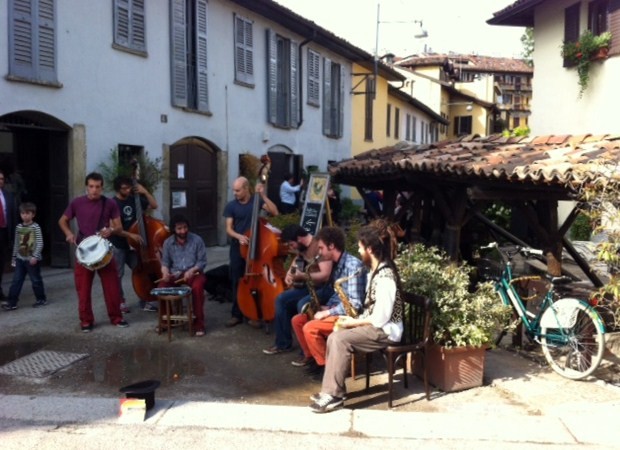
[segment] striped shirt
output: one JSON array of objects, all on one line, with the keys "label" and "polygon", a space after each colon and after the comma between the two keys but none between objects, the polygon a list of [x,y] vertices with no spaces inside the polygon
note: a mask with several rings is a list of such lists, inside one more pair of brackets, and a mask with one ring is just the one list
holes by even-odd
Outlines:
[{"label": "striped shirt", "polygon": [[43,240],[42,233],[40,227],[37,223],[34,222],[28,225],[20,223],[16,227],[13,251],[13,259],[18,259],[28,260],[33,257],[39,260],[42,260]]}]

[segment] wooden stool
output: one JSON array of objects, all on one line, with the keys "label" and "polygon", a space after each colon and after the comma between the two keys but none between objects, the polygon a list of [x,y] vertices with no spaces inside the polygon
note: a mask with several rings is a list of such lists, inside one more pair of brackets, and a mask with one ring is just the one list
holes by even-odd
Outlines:
[{"label": "wooden stool", "polygon": [[[172,327],[181,326],[187,322],[190,336],[193,336],[193,314],[191,292],[189,288],[184,289],[181,287],[175,288],[178,292],[175,293],[171,290],[166,291],[167,288],[161,288],[153,289],[151,294],[156,296],[158,300],[158,334],[161,334],[163,328],[166,327],[168,332],[168,341],[171,341]],[[184,301],[188,303],[184,308]]]}]

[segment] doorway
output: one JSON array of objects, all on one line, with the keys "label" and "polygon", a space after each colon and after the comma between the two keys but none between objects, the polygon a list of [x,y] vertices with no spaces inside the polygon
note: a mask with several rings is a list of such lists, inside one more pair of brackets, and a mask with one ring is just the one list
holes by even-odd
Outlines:
[{"label": "doorway", "polygon": [[201,236],[207,246],[213,246],[218,244],[217,233],[218,214],[217,175],[217,150],[205,141],[195,138],[189,138],[178,142],[170,147],[170,207],[169,218],[181,213],[189,220],[191,231]]},{"label": "doorway", "polygon": [[65,237],[57,224],[68,203],[68,144],[70,128],[53,117],[37,111],[19,111],[0,117],[0,167],[5,173],[8,182],[7,189],[12,189],[16,197],[16,203],[27,201],[32,202],[37,206],[35,221],[41,226],[44,242],[43,263],[55,267],[70,267],[70,250],[65,241]]}]

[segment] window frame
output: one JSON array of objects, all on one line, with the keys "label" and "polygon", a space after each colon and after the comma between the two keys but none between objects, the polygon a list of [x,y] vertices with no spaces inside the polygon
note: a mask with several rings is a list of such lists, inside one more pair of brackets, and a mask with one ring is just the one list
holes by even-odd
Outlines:
[{"label": "window frame", "polygon": [[267,113],[268,122],[279,128],[299,128],[299,110],[300,106],[298,95],[299,91],[298,84],[297,70],[299,59],[299,46],[296,41],[281,35],[270,29],[266,29],[268,82],[267,83],[268,90]]},{"label": "window frame", "polygon": [[234,65],[234,76],[235,83],[248,87],[255,87],[254,70],[254,54],[253,21],[237,13],[233,13],[233,17]]},{"label": "window frame", "polygon": [[[8,0],[8,42],[9,72],[7,76],[7,80],[23,82],[58,88],[63,86],[58,80],[57,67],[57,25],[56,2],[52,0]],[[32,11],[30,15],[24,13],[23,11]],[[18,10],[19,4],[23,6]]]},{"label": "window frame", "polygon": [[320,107],[320,101],[321,71],[320,69],[321,57],[320,53],[308,47],[307,52],[307,98],[306,103],[312,106]]},{"label": "window frame", "polygon": [[[113,40],[112,47],[116,49],[144,57],[148,56],[146,44],[146,21],[145,0],[113,0]],[[125,21],[126,23],[125,27],[122,26]],[[126,32],[123,31],[126,27]]]}]

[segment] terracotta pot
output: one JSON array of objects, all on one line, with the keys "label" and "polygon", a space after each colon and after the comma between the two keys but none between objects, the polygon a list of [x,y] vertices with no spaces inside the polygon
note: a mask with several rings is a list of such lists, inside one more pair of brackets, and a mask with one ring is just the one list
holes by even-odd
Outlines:
[{"label": "terracotta pot", "polygon": [[[438,345],[434,344],[430,346],[427,359],[428,363],[428,372],[429,382],[442,391],[447,392],[455,392],[481,386],[483,382],[484,366],[486,351],[486,347],[458,347],[448,349]],[[414,363],[416,375],[421,375],[421,365]]]},{"label": "terracotta pot", "polygon": [[609,47],[603,47],[599,49],[597,53],[593,55],[590,59],[592,61],[603,60],[608,58]]}]

